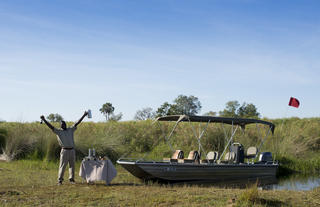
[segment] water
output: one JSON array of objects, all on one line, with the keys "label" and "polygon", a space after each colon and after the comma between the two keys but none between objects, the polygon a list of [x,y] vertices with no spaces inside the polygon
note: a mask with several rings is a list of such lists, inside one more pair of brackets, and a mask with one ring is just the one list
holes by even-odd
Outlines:
[{"label": "water", "polygon": [[309,177],[298,175],[291,175],[293,176],[277,179],[274,177],[263,178],[259,178],[258,181],[255,179],[247,180],[249,179],[241,180],[225,180],[220,183],[216,182],[213,185],[224,187],[228,187],[245,188],[249,186],[258,182],[259,189],[260,188],[266,190],[283,190],[304,191],[308,191],[318,187],[320,187],[320,175],[316,176],[307,176]]},{"label": "water", "polygon": [[263,189],[276,190],[287,190],[302,191],[306,191],[311,190],[315,188],[320,186],[320,175],[318,176],[312,176],[306,177],[295,175],[285,178],[282,178],[278,179],[278,183],[276,184],[267,185],[262,187]]}]

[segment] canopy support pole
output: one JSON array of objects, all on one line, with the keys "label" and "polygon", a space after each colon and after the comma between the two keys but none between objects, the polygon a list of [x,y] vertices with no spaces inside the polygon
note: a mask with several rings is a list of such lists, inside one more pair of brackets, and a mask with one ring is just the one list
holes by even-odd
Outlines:
[{"label": "canopy support pole", "polygon": [[[210,120],[209,120],[206,125],[205,128],[204,128],[199,136],[200,137],[196,139],[198,139],[199,148],[199,152],[201,155],[201,149],[205,154],[206,156],[206,153],[201,144],[201,139],[204,134],[204,133],[207,129],[208,126],[210,122]],[[200,128],[199,129],[200,131]]]},{"label": "canopy support pole", "polygon": [[189,124],[190,124],[195,137],[198,141],[199,149],[199,153],[201,153],[201,149],[205,154],[205,152],[201,144],[200,140],[204,133],[204,132],[206,129],[210,121],[210,119],[208,123],[207,121],[207,124],[205,128],[202,132],[200,136],[198,138],[196,131],[191,122],[189,118]]},{"label": "canopy support pole", "polygon": [[266,135],[260,144],[259,149],[258,147],[257,152],[255,158],[256,158],[259,153],[261,148],[269,134],[271,130],[271,128],[269,128],[267,134]]},{"label": "canopy support pole", "polygon": [[[220,162],[222,157],[223,157],[224,154],[226,150],[230,144],[233,139],[234,136],[238,128],[238,124],[235,129],[234,131],[232,126],[232,134],[226,146],[219,159],[218,162]],[[232,125],[233,127],[233,122]]]},{"label": "canopy support pole", "polygon": [[177,127],[180,121],[180,118],[175,124],[169,135],[169,136],[166,137],[165,135],[165,140],[166,140],[169,146],[173,153],[174,151],[174,150],[170,142],[169,141],[173,133]]}]

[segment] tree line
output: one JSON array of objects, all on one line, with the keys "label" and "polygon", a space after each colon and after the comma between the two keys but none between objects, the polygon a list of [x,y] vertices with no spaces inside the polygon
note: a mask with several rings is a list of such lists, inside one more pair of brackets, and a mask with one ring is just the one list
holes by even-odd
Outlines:
[{"label": "tree line", "polygon": [[[201,103],[198,98],[192,95],[188,96],[184,95],[180,95],[171,102],[173,103],[165,102],[161,105],[155,111],[150,107],[146,107],[139,110],[135,113],[134,120],[142,120],[153,119],[157,117],[165,116],[170,115],[178,115],[182,114],[187,115],[198,115],[200,112],[202,107]],[[257,107],[253,104],[244,102],[241,105],[238,101],[234,100],[226,103],[224,110],[218,112],[210,111],[201,115],[208,116],[218,116],[240,118],[259,118],[261,114],[257,111]],[[121,120],[123,115],[122,113],[114,114],[115,108],[110,102],[105,102],[99,110],[105,117],[107,121],[117,121]],[[47,116],[47,119],[53,122],[59,122],[63,120],[63,117],[59,114],[54,114],[52,113]]]},{"label": "tree line", "polygon": [[[188,115],[198,115],[202,107],[201,103],[198,98],[192,95],[188,96],[184,95],[180,95],[176,98],[175,98],[172,104],[165,102],[155,111],[151,108],[147,107],[137,111],[134,118],[136,120],[141,120],[152,119],[158,117],[169,115],[177,115],[181,114]],[[238,118],[259,118],[261,114],[257,111],[257,107],[253,104],[244,102],[241,105],[237,100],[227,102],[224,110],[217,112],[210,111],[202,115],[207,116],[218,116]]]}]

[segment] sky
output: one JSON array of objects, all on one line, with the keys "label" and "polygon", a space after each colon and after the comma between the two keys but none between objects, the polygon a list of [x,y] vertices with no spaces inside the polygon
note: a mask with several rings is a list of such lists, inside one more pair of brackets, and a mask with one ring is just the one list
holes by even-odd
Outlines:
[{"label": "sky", "polygon": [[[92,109],[93,119],[84,121],[104,121],[105,117],[98,111],[104,103],[111,102],[115,108],[115,114],[123,113],[123,120],[132,120],[137,111],[150,106],[155,110],[166,101],[170,103],[180,94],[197,96],[202,104],[201,114],[211,111],[222,111],[228,101],[236,100],[240,102],[253,103],[262,117],[274,118],[293,117],[319,117],[320,61],[320,1],[270,0],[90,0],[55,0],[49,1],[33,0],[0,1],[0,98],[0,120],[26,122],[39,121],[39,116],[54,113],[62,115],[66,121],[77,121],[86,109]],[[289,107],[288,103],[291,96],[300,100],[300,108]]]}]

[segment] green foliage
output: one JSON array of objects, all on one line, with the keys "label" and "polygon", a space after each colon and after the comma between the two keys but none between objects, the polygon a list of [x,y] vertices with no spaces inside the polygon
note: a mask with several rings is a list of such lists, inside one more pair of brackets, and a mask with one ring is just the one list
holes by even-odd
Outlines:
[{"label": "green foliage", "polygon": [[62,122],[60,121],[64,120],[62,116],[61,115],[57,113],[55,114],[52,113],[48,115],[47,118],[49,121],[54,122]]},{"label": "green foliage", "polygon": [[219,112],[220,116],[229,117],[237,117],[237,111],[240,105],[238,101],[230,101],[226,103],[226,108],[222,111]]},{"label": "green foliage", "polygon": [[197,97],[193,96],[194,95],[187,96],[183,95],[179,95],[174,101],[174,102],[176,106],[176,114],[180,114],[193,115],[197,114],[201,109],[201,104]]},{"label": "green foliage", "polygon": [[232,117],[251,118],[258,118],[260,114],[257,111],[257,110],[256,106],[252,104],[253,103],[248,104],[245,102],[240,106],[239,102],[237,101],[230,101],[226,103],[226,108],[222,111],[219,112],[220,117],[221,116],[228,117]]},{"label": "green foliage", "polygon": [[34,138],[35,134],[33,134],[34,130],[34,127],[30,127],[26,124],[18,123],[6,123],[1,125],[6,129],[8,133],[6,137],[6,141],[4,149],[3,148],[3,153],[7,160],[11,160],[16,159],[23,158],[30,154],[34,152],[34,146],[35,140]]},{"label": "green foliage", "polygon": [[173,104],[169,104],[168,102],[166,102],[160,106],[157,110],[156,112],[156,116],[159,117],[169,115],[175,115],[176,113],[175,114],[176,108],[174,107],[177,107]]},{"label": "green foliage", "polygon": [[107,102],[101,106],[103,107],[101,109],[100,107],[100,112],[105,116],[107,121],[109,120],[110,115],[114,112],[115,108],[113,107],[111,103]]},{"label": "green foliage", "polygon": [[106,121],[117,121],[121,120],[121,119],[123,115],[122,113],[116,114],[114,114],[114,112],[115,108],[111,105],[113,104],[106,102],[108,103],[103,104],[102,109],[101,107],[100,112],[106,117]]},{"label": "green foliage", "polygon": [[[183,123],[179,124],[169,141],[173,149],[170,148],[164,137],[168,135],[174,126],[174,122],[161,122],[161,128],[150,120],[145,121],[136,121],[116,122],[98,123],[84,122],[79,125],[75,133],[76,154],[79,160],[88,155],[88,148],[95,148],[99,156],[107,156],[113,161],[117,160],[120,156],[131,157],[143,157],[147,152],[146,159],[160,160],[164,157],[171,157],[173,150],[182,149],[187,157],[190,150],[198,150],[198,143],[196,138],[202,131],[207,124],[191,123]],[[280,162],[281,166],[280,173],[285,174],[292,172],[299,172],[305,174],[311,174],[320,172],[320,148],[319,144],[320,130],[320,118],[314,118],[304,119],[293,118],[287,119],[265,120],[273,122],[276,126],[275,134],[267,139],[261,150],[272,152],[274,158]],[[7,123],[1,123],[2,132],[1,135],[5,137],[4,154],[10,159],[18,159],[27,158],[34,159],[57,160],[59,157],[60,148],[55,134],[45,126],[38,123]],[[222,152],[226,144],[225,133],[230,136],[231,126],[225,125],[225,132],[224,131],[220,124],[209,124],[208,127],[201,140],[204,152],[217,151]],[[244,133],[239,129],[236,134],[234,141],[242,143],[246,151],[249,146],[259,146],[269,127],[261,126],[258,132],[255,125],[247,125]],[[206,155],[203,153],[202,158]],[[54,123],[57,127],[58,123]]]},{"label": "green foliage", "polygon": [[257,185],[257,183],[249,187],[247,187],[247,189],[239,195],[239,197],[237,201],[236,206],[253,206],[260,200],[259,197],[259,193]]},{"label": "green foliage", "polygon": [[209,127],[202,141],[202,145],[205,146],[206,152],[213,151],[217,151],[221,154],[224,148],[226,140],[225,139],[224,133],[222,129],[212,128],[214,127]]},{"label": "green foliage", "polygon": [[238,116],[244,118],[258,118],[259,116],[259,112],[258,114],[256,106],[252,104],[253,103],[248,104],[244,102],[238,110]]},{"label": "green foliage", "polygon": [[170,103],[166,102],[160,106],[157,110],[156,115],[158,118],[159,116],[172,115],[182,114],[189,115],[196,115],[201,109],[201,104],[197,97],[196,97],[192,95],[188,96],[182,95],[180,95],[175,99],[173,104],[168,104]]},{"label": "green foliage", "polygon": [[320,161],[319,152],[309,159],[298,159],[295,157],[287,156],[289,157],[281,156],[277,157],[278,162],[279,160],[280,165],[280,169],[278,173],[279,176],[283,176],[295,173],[298,173],[304,175],[314,174],[318,174],[320,171]]}]

